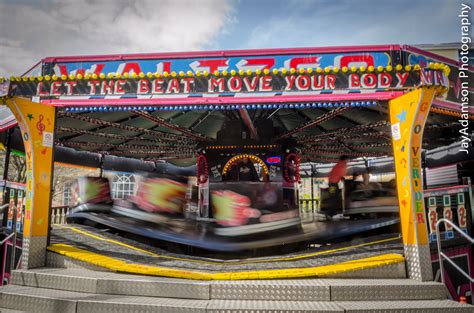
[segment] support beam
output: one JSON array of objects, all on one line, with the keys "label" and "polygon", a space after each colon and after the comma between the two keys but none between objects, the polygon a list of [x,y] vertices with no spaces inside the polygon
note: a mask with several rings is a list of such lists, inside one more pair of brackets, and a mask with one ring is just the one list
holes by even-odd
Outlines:
[{"label": "support beam", "polygon": [[257,130],[254,125],[252,120],[248,112],[245,108],[240,108],[239,111],[239,113],[245,125],[246,125],[250,132],[252,140],[253,139],[258,139],[258,135]]},{"label": "support beam", "polygon": [[214,110],[208,111],[204,114],[200,116],[197,120],[193,122],[189,129],[194,130],[196,128],[210,116],[211,116],[215,109],[212,109]]},{"label": "support beam", "polygon": [[[181,111],[177,113],[166,119],[166,121],[170,122],[176,118],[185,114],[191,111],[192,110],[184,110],[186,111]],[[127,144],[131,141],[135,140],[134,138],[130,138],[122,141],[121,144]],[[159,129],[160,125],[156,125],[156,126],[150,128],[150,130],[155,131],[158,127]],[[141,118],[140,116],[133,116],[129,118],[129,120]],[[138,138],[146,134],[142,132],[142,133],[137,134]]]},{"label": "support beam", "polygon": [[[172,144],[177,145],[175,144],[180,143],[173,140],[168,140],[166,141],[155,138],[146,138],[139,136],[127,136],[116,134],[110,133],[106,133],[95,131],[91,131],[82,129],[63,127],[57,127],[57,131],[65,133],[72,133],[82,135],[87,135],[94,136],[102,138],[121,140],[126,141],[119,144],[125,144],[130,141],[136,141],[153,142],[161,144]],[[68,136],[67,138],[61,138],[60,141],[62,142],[66,142],[70,141]],[[187,142],[182,142],[187,144]]]},{"label": "support beam", "polygon": [[378,135],[384,137],[388,135],[380,134],[384,132],[376,130],[376,128],[386,128],[388,133],[390,122],[383,120],[385,121],[380,121],[356,126],[348,128],[340,128],[336,130],[326,132],[323,134],[308,136],[302,136],[298,138],[298,141],[303,142],[309,142],[319,140],[328,141],[334,141],[329,139],[334,137],[343,138],[349,137],[353,134],[358,135],[364,132],[370,131],[372,135],[373,134]]},{"label": "support beam", "polygon": [[433,279],[429,246],[421,176],[421,154],[423,130],[429,113],[432,102],[437,91],[434,87],[422,87],[389,101],[389,105],[395,168],[396,175],[402,233],[408,276],[413,279],[427,281]]},{"label": "support beam", "polygon": [[276,109],[267,116],[266,119],[271,119],[273,115],[274,115],[281,109],[279,108]]},{"label": "support beam", "polygon": [[46,249],[48,241],[50,218],[51,197],[53,168],[53,153],[54,133],[56,118],[56,108],[38,103],[33,102],[25,98],[14,97],[6,100],[8,106],[15,116],[19,124],[23,139],[25,148],[27,171],[25,214],[24,221],[23,250],[21,263],[23,269],[27,269],[44,266],[46,259]]},{"label": "support beam", "polygon": [[142,145],[129,145],[101,143],[97,143],[70,141],[62,142],[64,141],[57,141],[57,145],[62,145],[72,147],[82,148],[87,147],[95,149],[100,149],[100,151],[104,151],[107,149],[112,149],[109,153],[121,152],[125,154],[133,154],[137,151],[142,151],[141,155],[142,154],[152,154],[173,153],[190,152],[195,151],[186,145],[184,146],[164,146]]},{"label": "support beam", "polygon": [[340,156],[344,155],[352,157],[378,157],[387,156],[387,153],[383,152],[349,152],[334,150],[316,149],[312,149],[310,150],[302,150],[303,153],[309,155],[318,157],[322,155],[331,155]]},{"label": "support beam", "polygon": [[164,119],[153,115],[147,112],[143,111],[133,110],[135,111],[131,111],[132,113],[142,117],[162,126],[182,133],[183,134],[195,139],[199,141],[208,142],[212,141],[212,139],[201,134],[194,132],[182,127],[168,122]]},{"label": "support beam", "polygon": [[127,131],[146,134],[152,135],[159,140],[158,138],[172,140],[187,140],[180,135],[163,132],[152,130],[145,128],[127,125],[124,125],[119,123],[102,120],[83,115],[68,113],[70,112],[60,112],[58,117],[67,117],[78,120],[97,125],[114,128]]},{"label": "support beam", "polygon": [[295,128],[280,136],[278,139],[290,137],[291,136],[306,129],[314,127],[329,120],[334,118],[339,115],[343,112],[347,110],[351,109],[351,107],[340,107],[335,109],[320,116],[314,120],[310,122],[308,122],[301,126]]},{"label": "support beam", "polygon": [[280,115],[279,115],[276,111],[274,115],[275,117],[275,118],[279,124],[283,127],[283,128],[286,133],[289,129],[284,122]]},{"label": "support beam", "polygon": [[[299,116],[304,119],[305,122],[311,122],[313,119],[307,115],[302,111],[297,109],[292,109],[292,111],[296,113]],[[326,131],[326,129],[320,125],[316,125],[318,126],[314,126],[322,133],[325,133]]]},{"label": "support beam", "polygon": [[161,161],[174,160],[178,160],[194,158],[196,156],[193,154],[189,154],[191,155],[185,155],[177,157],[178,156],[165,156],[161,157],[147,158],[143,160],[153,162]]},{"label": "support beam", "polygon": [[[78,115],[77,113],[74,115],[70,113],[69,112],[67,116],[65,112],[58,111],[58,117],[66,117],[74,119]],[[99,131],[111,127],[107,125],[100,125],[102,126],[95,127],[91,129],[88,129],[88,131],[93,132]],[[83,134],[76,134],[65,137],[64,137],[61,139],[68,140],[69,140],[77,138],[81,136]],[[119,120],[114,122],[115,123],[120,124],[124,122],[128,121],[132,118],[128,117],[127,118],[123,118]],[[85,113],[84,116],[86,116]]]}]

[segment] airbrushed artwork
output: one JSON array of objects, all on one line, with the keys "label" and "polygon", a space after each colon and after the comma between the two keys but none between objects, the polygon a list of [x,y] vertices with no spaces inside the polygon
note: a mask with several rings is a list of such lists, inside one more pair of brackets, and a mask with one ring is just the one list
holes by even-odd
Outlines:
[{"label": "airbrushed artwork", "polygon": [[29,312],[231,312],[235,313],[356,312],[472,312],[474,220],[472,107],[474,66],[470,33],[470,4],[438,0],[385,2],[365,0],[354,3],[347,1],[216,0],[38,1],[0,2],[0,160],[3,166],[0,242],[0,311]]}]

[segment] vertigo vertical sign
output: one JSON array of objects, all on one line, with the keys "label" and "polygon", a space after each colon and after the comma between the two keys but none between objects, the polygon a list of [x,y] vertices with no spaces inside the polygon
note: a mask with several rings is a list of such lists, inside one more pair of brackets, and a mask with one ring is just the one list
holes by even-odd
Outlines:
[{"label": "vertigo vertical sign", "polygon": [[432,275],[431,267],[427,268],[424,264],[429,264],[429,253],[427,223],[425,215],[421,169],[421,153],[423,130],[436,90],[434,86],[417,89],[390,101],[390,116],[392,132],[392,140],[397,178],[397,184],[403,240],[409,273],[410,277],[422,280],[430,280]]},{"label": "vertigo vertical sign", "polygon": [[425,214],[422,182],[421,173],[421,153],[423,132],[434,95],[434,86],[427,90],[422,90],[422,95],[415,109],[414,120],[412,126],[410,154],[410,161],[412,177],[411,176],[412,184],[412,189],[414,193],[414,197],[413,201],[415,210],[416,228],[418,244],[427,244],[427,228],[425,218],[426,214]]}]

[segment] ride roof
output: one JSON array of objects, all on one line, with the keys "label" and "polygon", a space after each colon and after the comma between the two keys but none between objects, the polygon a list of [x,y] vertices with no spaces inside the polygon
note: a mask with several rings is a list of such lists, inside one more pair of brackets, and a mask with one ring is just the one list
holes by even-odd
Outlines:
[{"label": "ride roof", "polygon": [[[424,148],[429,149],[450,144],[460,138],[455,127],[459,116],[459,100],[456,62],[410,46],[392,45],[375,46],[276,49],[175,53],[91,56],[46,58],[22,77],[12,77],[2,82],[8,82],[8,95],[30,97],[35,101],[58,107],[56,145],[105,154],[149,160],[167,160],[182,164],[193,164],[197,148],[216,145],[226,150],[217,133],[226,125],[241,125],[247,137],[246,144],[269,144],[289,139],[293,140],[301,150],[302,162],[334,162],[342,154],[353,158],[390,156],[392,152],[388,111],[388,101],[420,85],[438,82],[449,88],[446,96],[435,100],[425,129]],[[11,124],[6,116],[1,124],[10,128]]]}]

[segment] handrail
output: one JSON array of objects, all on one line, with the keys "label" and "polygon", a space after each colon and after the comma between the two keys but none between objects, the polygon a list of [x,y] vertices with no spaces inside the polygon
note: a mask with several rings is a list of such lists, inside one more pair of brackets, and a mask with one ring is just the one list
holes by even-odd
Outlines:
[{"label": "handrail", "polygon": [[3,210],[9,206],[9,204],[7,203],[5,204],[0,206],[0,213],[4,211]]},{"label": "handrail", "polygon": [[15,235],[15,233],[11,233],[10,235],[5,238],[1,241],[0,242],[0,246],[4,244],[4,243]]},{"label": "handrail", "polygon": [[443,258],[447,261],[458,271],[472,283],[474,283],[474,278],[471,277],[453,261],[446,255],[441,251],[441,246],[439,226],[442,223],[446,223],[453,227],[453,229],[459,233],[465,238],[472,244],[474,244],[474,238],[472,238],[464,232],[456,225],[450,220],[443,218],[436,223],[436,231],[437,247],[439,259],[441,278],[442,283],[445,283],[444,279],[444,275]]}]

